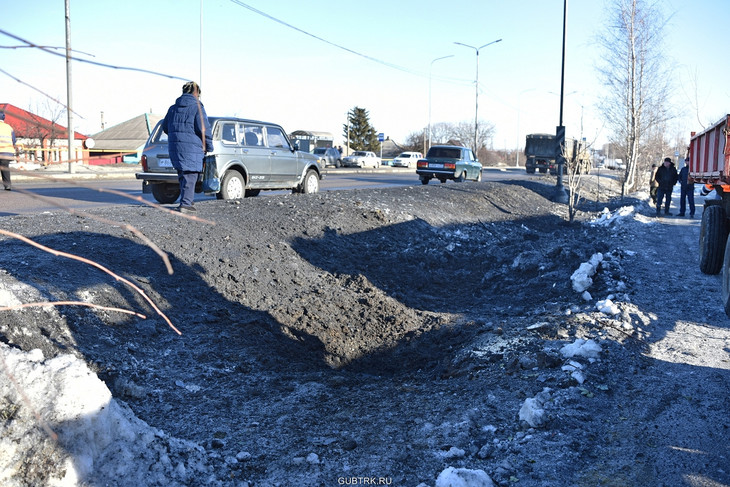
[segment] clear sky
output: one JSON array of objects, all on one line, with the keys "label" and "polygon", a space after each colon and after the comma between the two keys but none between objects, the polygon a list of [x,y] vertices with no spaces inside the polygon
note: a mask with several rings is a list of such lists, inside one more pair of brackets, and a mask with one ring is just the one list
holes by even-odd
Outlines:
[{"label": "clear sky", "polygon": [[[418,0],[353,2],[338,0],[202,0],[190,0],[71,0],[71,45],[79,57],[104,64],[148,70],[201,82],[203,102],[209,115],[231,115],[277,122],[289,132],[296,130],[329,131],[340,144],[347,111],[356,106],[368,109],[373,127],[398,142],[428,126],[430,105],[432,123],[474,121],[475,107],[476,50],[454,44],[458,42],[477,47],[502,38],[479,52],[479,119],[495,124],[494,149],[523,147],[525,133],[554,132],[559,120],[559,103],[563,4],[562,0],[456,0],[452,2]],[[730,67],[725,54],[730,11],[726,0],[661,1],[667,19],[665,53],[672,61],[668,74],[678,82],[673,104],[685,115],[672,123],[672,136],[702,129],[696,118],[706,125],[730,111]],[[180,93],[183,80],[74,62],[72,68],[74,127],[89,136],[101,130],[101,112],[108,128],[145,112],[162,114]],[[608,0],[568,0],[564,119],[568,137],[582,136],[599,144],[607,140],[608,132],[595,105],[603,90],[595,69],[599,54],[596,37],[607,21]],[[0,33],[0,101],[42,113],[47,101],[37,90],[66,101],[66,59],[28,48],[6,49],[23,43]],[[66,36],[63,0],[3,1],[1,29],[34,44],[64,48]]]}]

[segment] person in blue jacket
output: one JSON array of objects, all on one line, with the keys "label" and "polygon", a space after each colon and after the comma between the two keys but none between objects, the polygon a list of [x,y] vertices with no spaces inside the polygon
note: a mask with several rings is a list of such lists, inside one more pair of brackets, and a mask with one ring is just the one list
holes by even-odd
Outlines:
[{"label": "person in blue jacket", "polygon": [[201,91],[197,83],[190,81],[183,85],[182,94],[169,109],[163,121],[162,129],[168,136],[169,155],[173,166],[177,171],[180,188],[180,201],[177,210],[181,212],[195,211],[194,202],[195,185],[203,168],[203,160],[206,152],[213,152],[211,127],[203,105],[199,99]]}]

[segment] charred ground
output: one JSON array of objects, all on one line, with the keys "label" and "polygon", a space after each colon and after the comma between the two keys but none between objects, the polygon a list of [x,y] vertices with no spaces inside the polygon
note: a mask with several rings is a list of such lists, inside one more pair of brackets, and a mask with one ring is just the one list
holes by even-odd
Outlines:
[{"label": "charred ground", "polygon": [[[183,333],[178,337],[135,294],[100,271],[7,239],[0,242],[5,261],[1,281],[29,299],[73,299],[145,311],[146,320],[77,307],[15,311],[0,314],[0,340],[22,350],[42,349],[47,358],[67,352],[82,357],[136,416],[173,436],[193,441],[205,448],[215,478],[204,481],[226,485],[335,485],[346,477],[383,477],[398,485],[430,485],[447,465],[484,470],[499,485],[639,485],[658,478],[674,479],[684,470],[659,473],[665,466],[636,435],[651,414],[633,415],[636,389],[652,364],[648,344],[685,309],[653,287],[654,269],[672,264],[657,248],[674,248],[656,237],[680,229],[688,246],[698,229],[645,223],[623,227],[586,225],[591,213],[579,212],[577,223],[566,223],[566,206],[550,202],[551,184],[547,181],[449,184],[252,198],[241,201],[199,202],[198,216],[215,223],[190,222],[175,215],[137,206],[95,210],[98,216],[133,225],[169,254],[175,273],[169,276],[159,256],[125,230],[79,216],[58,213],[3,219],[2,226],[48,246],[97,261],[145,289]],[[608,318],[571,288],[571,273],[598,251],[606,257],[590,291],[598,300],[613,294],[623,314]],[[593,338],[604,348],[600,360],[583,363],[588,381],[580,384],[565,370],[560,348],[578,338]],[[541,428],[529,428],[517,418],[523,402],[549,387],[549,419]],[[719,483],[729,483],[730,469],[717,465],[728,457],[711,455],[704,466],[689,469]],[[718,388],[728,376],[726,362],[711,373]],[[683,395],[662,393],[660,402],[681,403]],[[717,276],[699,276],[707,290],[715,288]],[[723,320],[702,315],[692,318],[724,327]],[[714,439],[727,441],[727,418]],[[114,479],[98,478],[88,485],[113,484]],[[640,201],[602,202],[611,208]],[[659,385],[643,399],[652,403]],[[197,486],[200,478],[178,482]],[[596,209],[590,198],[584,209]]]}]

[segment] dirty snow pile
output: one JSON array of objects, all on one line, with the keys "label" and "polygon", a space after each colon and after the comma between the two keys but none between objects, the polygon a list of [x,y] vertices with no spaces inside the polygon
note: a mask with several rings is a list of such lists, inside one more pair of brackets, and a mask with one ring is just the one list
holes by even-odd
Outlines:
[{"label": "dirty snow pile", "polygon": [[0,484],[4,486],[21,486],[29,478],[28,469],[35,470],[40,481],[51,471],[47,486],[75,486],[102,479],[125,479],[126,485],[187,485],[189,481],[212,478],[204,449],[193,443],[171,437],[140,420],[126,407],[116,401],[104,383],[78,358],[69,354],[46,360],[40,350],[25,352],[0,344],[0,420]]}]

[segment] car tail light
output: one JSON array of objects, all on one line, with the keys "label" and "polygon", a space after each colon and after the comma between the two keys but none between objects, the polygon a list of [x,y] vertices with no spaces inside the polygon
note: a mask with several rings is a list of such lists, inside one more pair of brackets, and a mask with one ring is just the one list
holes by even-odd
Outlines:
[{"label": "car tail light", "polygon": [[417,163],[417,167],[422,168],[427,168],[428,166],[428,164],[427,160],[418,160]]},{"label": "car tail light", "polygon": [[141,158],[141,164],[144,172],[148,172],[148,164],[147,157],[146,155],[142,155]]},{"label": "car tail light", "polygon": [[454,163],[445,163],[444,166],[445,169],[454,169],[456,168],[456,164]]}]

